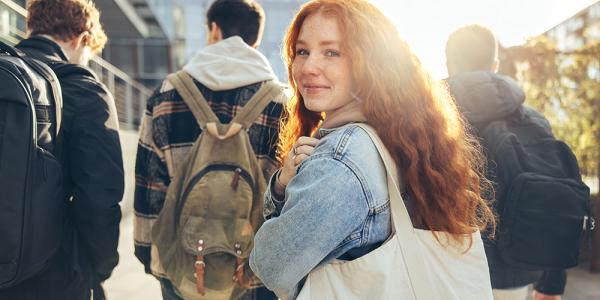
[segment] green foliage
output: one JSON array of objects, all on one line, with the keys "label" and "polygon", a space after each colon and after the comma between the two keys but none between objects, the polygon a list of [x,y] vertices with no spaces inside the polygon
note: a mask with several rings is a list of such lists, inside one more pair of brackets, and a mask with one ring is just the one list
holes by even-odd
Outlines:
[{"label": "green foliage", "polygon": [[527,97],[526,103],[535,108],[547,117],[552,125],[555,135],[569,144],[577,156],[583,174],[600,177],[600,42],[592,43],[574,51],[564,52],[559,51],[553,43],[543,36],[528,41],[525,45],[501,49],[501,72],[509,75],[517,79],[525,90]]}]

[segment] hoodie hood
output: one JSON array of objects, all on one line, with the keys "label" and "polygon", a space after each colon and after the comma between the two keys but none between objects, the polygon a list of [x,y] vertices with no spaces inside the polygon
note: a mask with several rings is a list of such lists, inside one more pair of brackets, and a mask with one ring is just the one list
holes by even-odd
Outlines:
[{"label": "hoodie hood", "polygon": [[465,72],[449,77],[447,81],[450,92],[455,99],[459,108],[463,114],[470,123],[482,123],[503,118],[513,113],[522,106],[525,100],[525,95],[523,91],[514,80],[509,77],[490,72]]},{"label": "hoodie hood", "polygon": [[206,47],[198,52],[182,69],[188,73],[194,78],[212,91],[220,91],[229,90],[252,84],[269,80],[278,80],[265,56],[255,49],[249,46],[239,36],[233,36]]}]

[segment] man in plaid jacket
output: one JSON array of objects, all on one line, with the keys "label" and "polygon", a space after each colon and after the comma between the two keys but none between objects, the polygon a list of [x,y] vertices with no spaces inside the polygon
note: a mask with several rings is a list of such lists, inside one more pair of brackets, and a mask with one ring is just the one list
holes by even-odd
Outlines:
[{"label": "man in plaid jacket", "polygon": [[[183,69],[193,77],[198,88],[222,123],[229,123],[239,110],[258,90],[263,83],[276,78],[266,58],[256,50],[260,42],[264,25],[264,11],[257,2],[246,0],[216,0],[207,11],[208,31],[208,46],[197,53]],[[134,231],[135,247],[135,254],[144,265],[146,273],[151,273],[152,256],[150,251],[152,226],[163,206],[168,185],[201,132],[194,117],[182,98],[169,82],[165,81],[147,101],[147,107],[142,123],[136,161],[136,183],[134,203],[135,213]],[[249,130],[251,144],[266,177],[270,177],[277,167],[276,154],[276,147],[278,140],[279,122],[283,112],[283,103],[287,97],[283,93],[268,105]],[[180,299],[175,293],[171,284],[162,274],[152,274],[159,278],[164,299]],[[274,295],[263,289],[257,289],[244,298],[274,299]]]}]

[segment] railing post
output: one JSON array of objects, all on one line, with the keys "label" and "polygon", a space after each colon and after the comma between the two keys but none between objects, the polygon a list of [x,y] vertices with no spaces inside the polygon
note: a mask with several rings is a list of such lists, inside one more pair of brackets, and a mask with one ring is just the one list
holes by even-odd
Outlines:
[{"label": "railing post", "polygon": [[115,74],[111,72],[108,72],[107,80],[107,84],[108,88],[112,95],[116,95],[115,84]]},{"label": "railing post", "polygon": [[126,119],[125,121],[128,126],[128,127],[133,128],[133,98],[133,94],[132,87],[131,83],[127,82],[126,86],[125,101],[125,113]]},{"label": "railing post", "polygon": [[9,11],[5,10],[1,10],[3,11],[0,11],[0,34],[4,36],[9,36],[10,34],[10,15]]},{"label": "railing post", "polygon": [[141,127],[141,123],[143,120],[146,108],[147,95],[141,91],[140,90],[139,96],[138,109],[139,109],[138,113],[139,119],[139,124]]}]

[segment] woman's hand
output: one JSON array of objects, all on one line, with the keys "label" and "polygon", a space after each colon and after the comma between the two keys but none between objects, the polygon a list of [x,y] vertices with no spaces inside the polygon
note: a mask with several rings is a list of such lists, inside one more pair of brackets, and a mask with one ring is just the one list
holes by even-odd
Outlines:
[{"label": "woman's hand", "polygon": [[290,180],[295,176],[298,165],[303,161],[310,156],[313,151],[315,146],[318,144],[319,140],[315,138],[303,136],[298,139],[298,140],[294,145],[291,151],[287,155],[284,161],[284,163],[276,181],[275,191],[277,195],[283,195],[286,187]]}]

